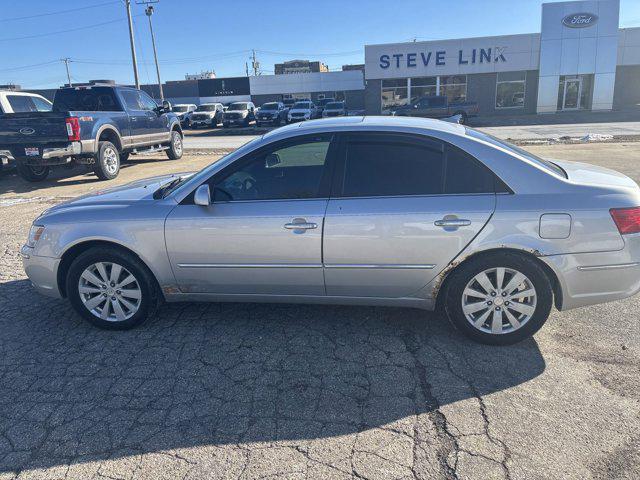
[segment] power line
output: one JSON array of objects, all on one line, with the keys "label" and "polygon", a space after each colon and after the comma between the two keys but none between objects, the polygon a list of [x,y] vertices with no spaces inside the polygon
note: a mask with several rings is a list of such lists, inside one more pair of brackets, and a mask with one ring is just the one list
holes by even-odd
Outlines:
[{"label": "power line", "polygon": [[77,11],[90,9],[103,6],[112,4],[119,3],[119,0],[115,0],[111,1],[98,4],[81,7],[70,9],[63,10],[52,12],[44,13],[33,15],[19,17],[15,17],[0,19],[0,22],[5,22],[29,19],[61,14]]},{"label": "power line", "polygon": [[361,54],[363,50],[356,50],[344,52],[318,53],[299,53],[281,52],[262,50],[256,50],[257,52],[268,55],[294,56],[301,56],[316,57],[323,56],[321,57],[332,56],[343,56],[348,55]]},{"label": "power line", "polygon": [[[123,18],[109,21],[70,29],[58,31],[32,35],[19,37],[7,38],[0,38],[0,42],[19,40],[36,38],[53,35],[77,31],[96,27],[115,23],[122,22]],[[135,16],[140,16],[139,14]]]},{"label": "power line", "polygon": [[57,60],[53,60],[51,61],[43,62],[35,64],[28,65],[15,67],[5,68],[7,69],[1,69],[0,72],[5,72],[14,71],[25,70],[39,67],[41,66],[50,65],[59,61]]}]

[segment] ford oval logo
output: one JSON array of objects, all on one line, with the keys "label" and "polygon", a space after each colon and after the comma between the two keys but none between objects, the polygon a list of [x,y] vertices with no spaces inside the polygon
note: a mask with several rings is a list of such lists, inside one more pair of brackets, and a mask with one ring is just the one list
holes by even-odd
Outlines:
[{"label": "ford oval logo", "polygon": [[24,135],[31,135],[35,133],[35,129],[34,129],[30,127],[24,127],[19,130],[20,133]]},{"label": "ford oval logo", "polygon": [[576,14],[572,14],[565,16],[562,20],[563,25],[570,28],[582,28],[589,27],[595,24],[598,20],[598,16],[594,14],[588,13],[578,13]]}]

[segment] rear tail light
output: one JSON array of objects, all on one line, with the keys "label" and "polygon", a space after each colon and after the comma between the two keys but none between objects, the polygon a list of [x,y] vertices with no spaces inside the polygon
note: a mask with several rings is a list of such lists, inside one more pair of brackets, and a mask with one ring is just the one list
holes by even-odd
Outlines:
[{"label": "rear tail light", "polygon": [[77,117],[69,117],[65,119],[67,131],[69,141],[80,141],[80,125],[79,121]]},{"label": "rear tail light", "polygon": [[630,208],[618,208],[610,209],[610,213],[621,235],[622,234],[640,233],[640,207],[632,207]]}]

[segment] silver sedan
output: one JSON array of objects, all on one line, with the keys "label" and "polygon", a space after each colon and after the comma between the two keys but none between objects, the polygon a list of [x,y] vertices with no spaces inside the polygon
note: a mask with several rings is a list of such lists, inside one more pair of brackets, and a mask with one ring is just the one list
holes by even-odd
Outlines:
[{"label": "silver sedan", "polygon": [[295,124],[268,133],[195,174],[149,179],[92,194],[52,207],[35,220],[23,252],[25,271],[38,291],[51,296],[68,298],[78,313],[99,327],[118,329],[134,327],[153,314],[160,301],[286,302],[402,306],[432,310],[440,306],[456,328],[479,342],[508,345],[533,335],[545,323],[552,307],[563,310],[629,297],[640,289],[640,189],[631,179],[614,171],[586,164],[545,160],[473,129],[433,120],[392,117],[348,117]]}]

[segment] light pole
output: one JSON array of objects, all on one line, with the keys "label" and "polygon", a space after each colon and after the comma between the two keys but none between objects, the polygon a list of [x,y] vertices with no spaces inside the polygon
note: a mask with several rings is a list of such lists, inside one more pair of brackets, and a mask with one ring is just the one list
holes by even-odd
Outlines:
[{"label": "light pole", "polygon": [[129,30],[130,41],[133,67],[135,83],[136,88],[139,89],[140,87],[137,64],[136,52],[135,47],[133,29],[131,11],[130,4],[130,0],[125,0],[125,4],[127,13]]},{"label": "light pole", "polygon": [[163,89],[162,86],[158,61],[155,40],[151,18],[154,12],[154,8],[152,5],[148,5],[146,9],[145,8],[145,13],[148,17],[149,21],[149,25],[152,42],[154,56],[158,82],[159,90],[161,101],[164,101]]}]

